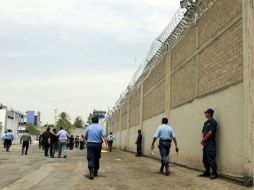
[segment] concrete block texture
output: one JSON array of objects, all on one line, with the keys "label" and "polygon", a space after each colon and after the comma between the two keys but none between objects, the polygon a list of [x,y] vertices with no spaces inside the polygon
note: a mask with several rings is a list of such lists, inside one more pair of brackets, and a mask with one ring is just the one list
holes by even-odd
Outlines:
[{"label": "concrete block texture", "polygon": [[[107,123],[117,136],[115,146],[135,152],[135,142],[137,135],[137,130],[141,129],[143,133],[143,145],[144,155],[159,158],[158,148],[155,152],[155,155],[151,155],[150,147],[155,130],[161,123],[161,119],[166,116],[169,118],[169,123],[175,130],[178,139],[180,150],[178,157],[172,149],[170,160],[197,169],[202,169],[202,147],[200,143],[200,137],[202,126],[205,120],[203,110],[209,107],[215,108],[215,118],[218,122],[217,147],[217,157],[219,173],[235,177],[253,179],[253,159],[253,135],[253,103],[253,65],[251,65],[251,50],[253,46],[253,29],[250,24],[253,20],[254,13],[248,13],[241,10],[250,9],[250,0],[217,0],[215,4],[194,24],[186,31],[184,36],[161,58],[139,88],[128,94],[129,101],[113,114]],[[242,39],[250,39],[252,42]]]}]

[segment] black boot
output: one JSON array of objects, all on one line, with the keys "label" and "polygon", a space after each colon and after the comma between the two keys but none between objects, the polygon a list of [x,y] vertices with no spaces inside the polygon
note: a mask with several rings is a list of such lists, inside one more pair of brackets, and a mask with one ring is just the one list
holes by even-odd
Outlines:
[{"label": "black boot", "polygon": [[94,175],[95,177],[98,176],[98,170],[94,170]]},{"label": "black boot", "polygon": [[160,173],[163,173],[164,166],[162,165],[161,164]]},{"label": "black boot", "polygon": [[92,168],[91,167],[90,172],[89,179],[93,180],[94,178],[94,169]]},{"label": "black boot", "polygon": [[210,177],[211,180],[219,178],[218,177],[217,172],[213,172]]},{"label": "black boot", "polygon": [[197,176],[202,177],[210,177],[211,176],[210,172],[206,171],[205,172]]},{"label": "black boot", "polygon": [[164,175],[168,176],[170,174],[169,167],[170,166],[165,166],[166,170],[166,174]]}]

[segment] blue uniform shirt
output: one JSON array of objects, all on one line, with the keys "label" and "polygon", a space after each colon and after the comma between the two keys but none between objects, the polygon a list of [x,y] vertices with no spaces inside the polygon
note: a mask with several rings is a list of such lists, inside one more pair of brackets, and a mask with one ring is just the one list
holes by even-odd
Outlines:
[{"label": "blue uniform shirt", "polygon": [[109,135],[107,139],[109,140],[107,141],[113,141],[114,139],[113,135]]},{"label": "blue uniform shirt", "polygon": [[14,134],[13,136],[12,132],[7,132],[6,134],[5,132],[4,139],[9,140],[13,140],[14,138]]},{"label": "blue uniform shirt", "polygon": [[157,138],[159,138],[161,140],[173,140],[171,139],[176,138],[175,134],[173,130],[169,125],[163,124],[156,130],[154,137]]},{"label": "blue uniform shirt", "polygon": [[209,144],[214,145],[216,144],[216,137],[217,125],[217,121],[213,119],[211,120],[207,120],[204,124],[202,131],[203,135],[204,133],[204,138],[210,130],[211,132],[212,130],[212,136],[208,139],[206,140],[205,144]]},{"label": "blue uniform shirt", "polygon": [[97,124],[93,124],[89,126],[88,126],[84,134],[84,136],[87,141],[87,142],[96,143],[102,143],[102,138],[106,136],[106,133],[104,129],[101,125]]}]

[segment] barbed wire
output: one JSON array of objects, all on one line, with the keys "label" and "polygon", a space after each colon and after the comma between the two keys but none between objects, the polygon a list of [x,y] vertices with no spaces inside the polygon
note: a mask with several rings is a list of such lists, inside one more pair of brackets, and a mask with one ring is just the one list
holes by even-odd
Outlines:
[{"label": "barbed wire", "polygon": [[115,111],[119,109],[121,104],[125,103],[125,101],[129,94],[139,86],[149,75],[158,62],[162,55],[164,55],[177,44],[177,42],[181,40],[187,30],[191,25],[196,24],[197,20],[217,1],[215,0],[183,0],[185,7],[179,8],[171,20],[167,25],[160,35],[154,40],[148,53],[144,60],[140,65],[137,70],[134,74],[125,91],[121,94],[119,98],[116,102],[112,110],[108,110],[108,116],[112,115]]}]

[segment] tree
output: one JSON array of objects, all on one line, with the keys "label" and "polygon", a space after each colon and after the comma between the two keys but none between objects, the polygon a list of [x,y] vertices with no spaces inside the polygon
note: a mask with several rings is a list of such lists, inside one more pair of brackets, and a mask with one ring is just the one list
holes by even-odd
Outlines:
[{"label": "tree", "polygon": [[35,126],[31,124],[27,124],[26,126],[26,130],[32,135],[40,135],[40,130],[37,129],[36,126]]},{"label": "tree", "polygon": [[51,128],[55,128],[55,125],[51,124],[46,124],[42,126],[45,128],[49,128],[47,127]]},{"label": "tree", "polygon": [[81,117],[78,116],[75,120],[74,124],[73,124],[75,128],[82,128],[84,124],[84,122]]},{"label": "tree", "polygon": [[60,127],[63,127],[63,129],[69,132],[72,130],[73,126],[70,121],[70,117],[66,112],[62,112],[59,116],[59,117],[57,121],[56,127],[59,131]]}]

